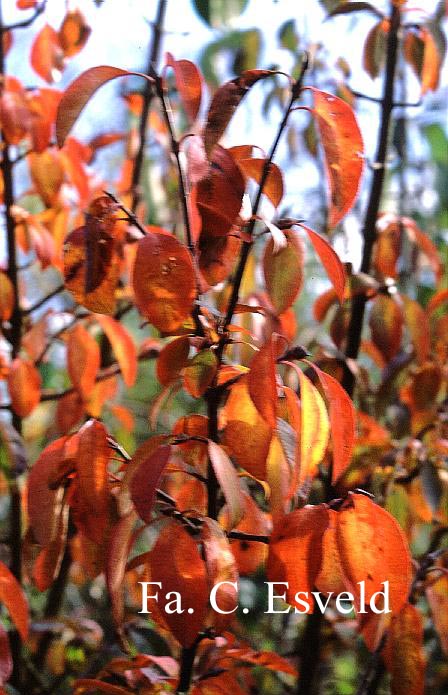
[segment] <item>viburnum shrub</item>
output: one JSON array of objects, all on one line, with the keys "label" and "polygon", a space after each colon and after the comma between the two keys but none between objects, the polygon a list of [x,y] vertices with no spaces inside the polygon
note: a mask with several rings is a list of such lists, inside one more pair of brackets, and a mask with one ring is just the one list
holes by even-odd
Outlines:
[{"label": "viburnum shrub", "polygon": [[[195,695],[227,693],[272,692],[318,693],[322,664],[340,647],[355,651],[357,634],[365,643],[357,693],[374,693],[387,671],[392,693],[423,694],[425,673],[424,626],[431,619],[446,652],[448,611],[446,421],[447,299],[444,267],[435,243],[411,218],[381,209],[391,117],[398,103],[394,88],[398,62],[405,59],[421,80],[422,94],[437,87],[442,59],[429,25],[407,25],[405,3],[396,1],[386,17],[370,3],[337,2],[330,15],[364,11],[377,17],[364,45],[364,67],[372,78],[384,73],[377,149],[371,174],[364,173],[364,144],[354,111],[356,94],[345,90],[340,97],[309,85],[309,58],[304,52],[296,78],[272,69],[248,69],[216,89],[209,100],[198,66],[168,53],[162,70],[156,68],[165,2],[160,1],[150,66],[146,74],[103,65],[85,70],[62,93],[51,86],[30,91],[4,70],[11,33],[43,13],[45,2],[18,2],[19,9],[35,9],[31,19],[2,29],[0,115],[3,141],[2,184],[7,247],[6,264],[0,275],[0,320],[9,351],[1,356],[2,409],[12,415],[1,423],[3,494],[8,494],[10,565],[0,563],[0,595],[12,624],[0,631],[2,692],[147,693],[189,692]],[[316,232],[301,210],[282,215],[283,173],[275,161],[279,142],[299,110],[308,112],[318,135],[326,177],[329,235]],[[272,79],[284,80],[285,108],[267,155],[258,142],[227,148],[221,143],[232,118],[247,94]],[[70,132],[92,96],[108,81],[130,79],[142,82],[142,93],[126,97],[137,126],[128,133],[109,132],[106,112],[101,135],[84,144]],[[302,613],[298,655],[259,648],[237,590],[240,576],[268,582],[269,598],[255,619]],[[49,84],[86,42],[91,32],[79,10],[68,10],[59,31],[46,24],[34,38],[31,66]],[[175,181],[164,226],[146,224],[148,212],[140,184],[148,123],[164,146]],[[304,257],[314,253],[329,281],[313,305],[314,318],[328,329],[328,347],[299,345],[295,301],[308,282]],[[360,273],[343,264],[331,244],[332,233],[355,204],[363,175],[367,184]],[[160,389],[150,405],[145,437],[132,453],[125,448],[135,424],[132,411],[121,402],[121,395],[147,374],[155,374]],[[404,294],[399,282],[399,262],[411,248],[417,277],[422,270],[433,272],[434,290],[423,307],[411,286]],[[94,174],[96,152],[124,139],[128,146],[119,177],[104,181]],[[43,443],[32,466],[19,434],[28,421],[40,420]],[[64,280],[32,305],[33,284],[46,268]],[[26,159],[31,190],[16,200],[13,188],[14,166]],[[391,404],[409,415],[400,435],[385,426],[384,416]],[[99,576],[104,576],[108,608],[94,608]],[[356,610],[349,617],[335,600],[343,592]],[[186,412],[174,419],[169,409],[177,393]],[[75,659],[78,645],[91,658],[87,669]],[[82,603],[82,618],[64,610],[71,603]],[[139,329],[125,323],[130,314],[138,315]],[[366,359],[380,378],[369,377]],[[265,200],[275,212],[267,219]],[[37,311],[54,299],[47,313]],[[55,300],[64,291],[64,308]]]}]

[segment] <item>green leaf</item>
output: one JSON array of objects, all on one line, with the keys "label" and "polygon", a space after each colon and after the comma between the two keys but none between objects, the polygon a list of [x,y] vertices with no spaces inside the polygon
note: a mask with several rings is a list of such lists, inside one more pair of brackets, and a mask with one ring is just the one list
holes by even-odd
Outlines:
[{"label": "green leaf", "polygon": [[283,23],[279,29],[278,33],[281,46],[295,53],[298,48],[300,39],[298,34],[296,28],[295,20],[291,19]]},{"label": "green leaf", "polygon": [[244,12],[248,5],[249,0],[193,0],[193,7],[202,20],[210,26],[214,28],[218,28],[229,23]]},{"label": "green leaf", "polygon": [[206,81],[214,87],[218,87],[222,81],[224,75],[219,75],[217,68],[221,54],[230,52],[232,59],[232,67],[235,73],[239,74],[247,70],[254,69],[257,67],[261,48],[261,35],[258,29],[251,29],[242,31],[236,30],[228,33],[223,37],[207,45],[200,58],[200,67]]}]

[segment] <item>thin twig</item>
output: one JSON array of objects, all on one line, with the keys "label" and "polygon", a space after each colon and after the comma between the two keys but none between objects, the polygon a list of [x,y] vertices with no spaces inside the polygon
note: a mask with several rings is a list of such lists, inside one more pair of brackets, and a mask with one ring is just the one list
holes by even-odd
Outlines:
[{"label": "thin twig", "polygon": [[[134,163],[131,186],[132,192],[132,200],[131,209],[135,211],[141,199],[141,194],[139,189],[143,163],[146,146],[148,117],[154,93],[154,85],[148,82],[145,87],[143,98],[142,112],[140,117],[139,130],[139,146]],[[167,0],[159,0],[156,17],[152,26],[153,34],[147,69],[147,75],[151,72],[158,63],[161,48],[163,33],[163,26],[166,12]]]},{"label": "thin twig", "polygon": [[[394,89],[399,41],[398,37],[400,26],[401,12],[398,6],[391,2],[390,19],[390,25],[387,42],[386,70],[381,110],[381,120],[375,161],[378,165],[374,170],[369,200],[364,220],[363,233],[364,244],[361,268],[361,272],[368,274],[370,270],[373,247],[376,240],[376,224],[382,195],[385,176],[385,164],[387,156],[389,130],[394,103]],[[361,294],[353,298],[345,353],[347,360],[357,360],[359,351],[365,311],[366,297]],[[345,362],[344,375],[342,383],[348,394],[352,397],[355,383],[354,374]]]},{"label": "thin twig", "polygon": [[66,289],[64,284],[62,284],[56,288],[49,293],[44,297],[30,307],[26,309],[22,309],[21,312],[23,316],[27,316],[35,311],[41,307],[47,302],[51,300],[54,297],[61,293]]},{"label": "thin twig", "polygon": [[28,18],[10,25],[4,25],[0,21],[0,34],[10,31],[18,29],[25,28],[31,26],[38,17],[44,12],[46,4],[46,0],[44,0],[41,4],[36,6],[34,13]]}]

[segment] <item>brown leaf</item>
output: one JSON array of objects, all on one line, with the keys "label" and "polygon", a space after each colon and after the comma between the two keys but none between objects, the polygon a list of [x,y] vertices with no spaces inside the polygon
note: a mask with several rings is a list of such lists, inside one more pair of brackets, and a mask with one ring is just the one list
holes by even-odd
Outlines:
[{"label": "brown leaf", "polygon": [[423,623],[421,614],[415,606],[410,604],[405,604],[397,615],[392,618],[387,640],[383,654],[387,669],[391,674],[391,695],[423,695],[425,688],[425,658],[423,646]]},{"label": "brown leaf", "polygon": [[8,634],[4,627],[0,624],[0,685],[4,685],[9,679],[13,670],[13,663],[10,648]]},{"label": "brown leaf", "polygon": [[429,357],[431,346],[431,336],[430,325],[427,313],[416,301],[402,295],[400,296],[403,303],[403,312],[404,320],[409,332],[414,349],[418,364],[424,364]]},{"label": "brown leaf", "polygon": [[387,362],[388,362],[399,352],[402,338],[403,318],[402,311],[398,303],[393,297],[382,294],[379,294],[373,301],[369,319],[369,324],[371,331],[372,341],[379,350]]},{"label": "brown leaf", "polygon": [[129,553],[131,549],[133,537],[132,533],[134,528],[137,517],[135,513],[131,511],[120,519],[112,526],[110,536],[108,541],[106,554],[107,554],[105,571],[106,583],[110,598],[112,607],[112,615],[116,625],[121,626],[124,615],[123,588],[126,566]]},{"label": "brown leaf", "polygon": [[242,518],[244,513],[244,502],[239,478],[231,460],[222,447],[210,440],[208,446],[209,457],[219,484],[223,492],[227,504],[229,529],[234,528]]},{"label": "brown leaf", "polygon": [[377,78],[385,63],[387,34],[389,30],[389,20],[382,20],[373,26],[367,36],[364,44],[362,60],[363,68],[372,79]]},{"label": "brown leaf", "polygon": [[[168,445],[158,446],[158,448],[140,462],[131,479],[130,486],[130,492],[132,500],[139,515],[146,523],[152,522],[152,515],[157,486],[171,455],[171,446]],[[138,457],[141,458],[141,451],[137,450]]]},{"label": "brown leaf", "polygon": [[218,142],[225,131],[236,109],[245,95],[256,82],[269,76],[275,74],[275,71],[265,70],[248,70],[243,72],[240,76],[224,84],[217,89],[214,95],[208,111],[206,123],[203,134],[205,149],[209,158],[215,146]]}]

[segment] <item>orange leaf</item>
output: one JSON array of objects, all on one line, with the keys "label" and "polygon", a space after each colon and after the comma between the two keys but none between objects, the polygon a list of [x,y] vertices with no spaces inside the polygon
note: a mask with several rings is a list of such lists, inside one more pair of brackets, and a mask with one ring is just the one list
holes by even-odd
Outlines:
[{"label": "orange leaf", "polygon": [[0,562],[0,600],[6,607],[9,613],[11,619],[24,642],[27,640],[29,628],[29,611],[27,601],[24,593],[18,581],[4,563]]},{"label": "orange leaf", "polygon": [[[324,504],[318,506],[308,506],[281,517],[276,521],[270,538],[268,558],[266,569],[268,579],[272,582],[287,582],[286,595],[286,601],[303,611],[303,607],[295,599],[295,594],[299,592],[312,592],[322,564],[322,541],[323,535],[329,523],[328,509]],[[283,593],[284,589],[282,586],[278,593]]]},{"label": "orange leaf", "polygon": [[295,370],[299,378],[300,388],[301,413],[300,422],[301,429],[300,434],[300,463],[299,486],[314,478],[318,466],[322,461],[328,442],[330,431],[330,425],[326,408],[323,400],[317,389],[305,375],[294,363],[285,362]]},{"label": "orange leaf", "polygon": [[389,582],[390,611],[396,615],[406,602],[412,579],[411,557],[404,533],[394,517],[364,494],[349,493],[349,498],[346,504],[338,513],[336,528],[336,539],[343,573],[358,606],[361,588],[358,582],[364,582],[366,607],[376,592],[384,590],[384,582]]},{"label": "orange leaf", "polygon": [[364,149],[362,137],[355,115],[351,107],[340,98],[314,88],[307,87],[313,91],[314,101],[313,115],[315,115],[325,156],[325,166],[330,188],[330,202],[329,223],[330,227],[336,226],[351,208],[355,202],[363,169],[363,157]]},{"label": "orange leaf", "polygon": [[11,401],[13,411],[20,417],[24,418],[31,414],[40,401],[41,393],[41,378],[39,372],[32,362],[18,357],[13,360],[10,366],[7,380]]},{"label": "orange leaf", "polygon": [[448,576],[445,574],[433,580],[428,581],[426,589],[426,595],[431,612],[434,625],[439,637],[442,650],[448,657]]},{"label": "orange leaf", "polygon": [[180,336],[165,345],[159,354],[156,365],[156,372],[157,378],[161,385],[168,386],[179,378],[181,371],[187,363],[190,349],[190,339],[186,336]]},{"label": "orange leaf", "polygon": [[329,411],[331,438],[333,445],[332,452],[333,460],[332,481],[333,485],[345,471],[350,463],[353,451],[356,433],[356,415],[352,400],[342,386],[335,378],[324,372],[315,365],[308,362],[306,363],[315,370],[323,387],[325,396],[329,404]]},{"label": "orange leaf", "polygon": [[321,568],[315,582],[318,590],[323,593],[327,593],[334,592],[335,596],[347,590],[343,575],[339,553],[336,540],[336,528],[338,512],[328,508],[329,521],[328,526],[324,532],[322,542],[322,563]]},{"label": "orange leaf", "polygon": [[194,63],[188,60],[175,60],[171,53],[166,53],[166,65],[172,68],[174,71],[176,86],[178,90],[187,116],[190,123],[194,123],[197,117],[200,108],[202,95],[202,80],[200,72]]},{"label": "orange leaf", "polygon": [[256,408],[273,431],[277,426],[277,387],[275,363],[277,356],[277,350],[274,342],[276,334],[273,335],[254,356],[250,364],[250,371],[248,377],[248,386],[250,396]]},{"label": "orange leaf", "polygon": [[160,446],[147,457],[141,461],[132,477],[130,484],[130,492],[132,500],[139,515],[145,522],[150,523],[152,520],[152,514],[157,486],[171,455],[171,447],[167,445]]},{"label": "orange leaf", "polygon": [[146,316],[152,324],[162,332],[171,333],[178,329],[190,316],[196,296],[195,274],[191,256],[189,252],[173,235],[162,231],[152,232],[138,242],[137,251],[133,272],[133,287],[137,305],[142,314]]},{"label": "orange leaf", "polygon": [[35,38],[32,46],[30,59],[32,67],[39,76],[47,82],[51,83],[58,79],[63,68],[63,52],[60,45],[58,34],[54,28],[46,23]]},{"label": "orange leaf", "polygon": [[369,325],[371,330],[372,342],[379,350],[388,363],[400,350],[402,336],[403,316],[401,308],[396,300],[391,296],[380,294],[373,301],[369,319]]},{"label": "orange leaf", "polygon": [[74,328],[70,330],[67,342],[67,370],[74,387],[79,393],[83,399],[87,400],[91,394],[95,385],[97,375],[100,365],[100,350],[98,344],[82,324],[77,324]]},{"label": "orange leaf", "polygon": [[86,21],[82,13],[77,9],[76,10],[67,12],[59,30],[58,35],[60,45],[64,53],[65,57],[72,57],[82,50],[90,36],[91,30]]},{"label": "orange leaf", "polygon": [[129,333],[121,323],[113,318],[105,315],[98,314],[94,317],[100,325],[111,345],[121,371],[125,385],[131,387],[135,382],[137,371],[137,353],[134,341]]},{"label": "orange leaf", "polygon": [[208,605],[208,584],[205,564],[201,557],[195,541],[184,529],[180,523],[171,520],[162,530],[150,554],[150,572],[152,581],[161,583],[164,595],[174,591],[179,592],[184,613],[175,612],[171,613],[164,611],[163,616],[175,638],[180,642],[183,647],[190,647],[194,642],[204,623]]},{"label": "orange leaf", "polygon": [[94,420],[89,420],[80,430],[78,434],[78,450],[76,460],[76,465],[78,477],[79,494],[77,500],[75,520],[78,521],[78,514],[82,530],[92,541],[101,545],[104,535],[109,523],[109,517],[110,493],[108,475],[108,465],[111,453],[107,438],[108,434],[103,424]]},{"label": "orange leaf", "polygon": [[208,441],[208,448],[209,457],[219,484],[223,492],[227,504],[228,512],[228,529],[234,528],[242,518],[244,514],[244,502],[240,482],[234,466],[231,460],[222,447],[212,441]]},{"label": "orange leaf", "polygon": [[448,301],[448,289],[440,290],[433,295],[429,301],[426,307],[426,312],[430,315],[436,311],[442,304]]},{"label": "orange leaf", "polygon": [[211,153],[225,131],[236,109],[243,98],[254,84],[260,80],[277,73],[269,70],[254,70],[243,71],[240,76],[222,85],[216,90],[209,108],[205,127],[203,131],[204,145],[208,157],[210,157]]},{"label": "orange leaf", "polygon": [[88,693],[95,693],[99,692],[108,695],[130,695],[131,691],[127,688],[125,688],[106,682],[91,678],[83,678],[75,681],[73,688],[73,695],[84,695]]},{"label": "orange leaf", "polygon": [[423,623],[421,614],[415,606],[410,604],[405,604],[399,613],[392,619],[383,655],[386,666],[391,675],[391,695],[423,695],[425,688],[425,658],[423,646]]},{"label": "orange leaf", "polygon": [[[265,183],[263,187],[263,192],[269,199],[275,207],[278,207],[283,197],[283,180],[282,173],[278,166],[270,162],[268,175]],[[238,165],[243,172],[245,176],[252,178],[258,183],[262,180],[263,173],[266,159],[256,159],[250,158],[248,159],[238,159]]]},{"label": "orange leaf", "polygon": [[306,231],[310,240],[326,271],[341,304],[344,299],[344,293],[346,281],[346,273],[343,265],[338,256],[326,239],[301,223],[300,227]]},{"label": "orange leaf", "polygon": [[437,283],[443,278],[444,266],[437,248],[429,237],[421,230],[412,219],[406,217],[401,219],[410,239],[420,250],[427,259],[435,275]]},{"label": "orange leaf", "polygon": [[[243,575],[249,575],[255,573],[258,568],[264,563],[267,555],[267,548],[266,544],[259,542],[249,542],[238,540],[231,540],[230,547],[235,558],[238,568],[239,573]],[[243,492],[245,507],[244,517],[235,528],[235,530],[253,534],[268,534],[270,530],[270,524],[268,520],[268,515],[261,510],[249,494]],[[220,511],[220,521],[222,526],[227,527],[227,506]]]},{"label": "orange leaf", "polygon": [[403,306],[403,311],[404,319],[410,334],[416,357],[418,363],[421,364],[425,363],[429,356],[431,347],[431,337],[430,326],[427,312],[421,307],[419,303],[407,297],[401,295]]},{"label": "orange leaf", "polygon": [[9,321],[12,315],[14,306],[15,294],[13,285],[7,274],[0,271],[0,321]]},{"label": "orange leaf", "polygon": [[55,534],[51,542],[45,545],[40,552],[34,564],[32,574],[34,582],[39,591],[43,592],[50,588],[58,575],[63,558],[66,545],[69,517],[69,509],[66,504],[58,509],[59,515],[57,521],[58,523]]},{"label": "orange leaf", "polygon": [[99,66],[88,69],[84,72],[71,83],[64,93],[59,105],[56,122],[56,133],[58,146],[62,147],[68,134],[85,106],[96,91],[103,85],[109,81],[118,77],[130,75],[137,75],[151,81],[149,77],[140,73],[133,72],[110,66]]},{"label": "orange leaf", "polygon": [[[238,589],[229,584],[238,582],[238,574],[235,559],[230,549],[229,540],[219,524],[212,519],[205,517],[201,534],[204,558],[208,579],[209,591],[213,590],[214,586],[222,582],[227,582],[218,588],[215,599],[218,607],[224,611],[233,611],[238,604]],[[232,614],[223,615],[210,608],[206,623],[214,627],[218,633],[222,633],[232,620]]]},{"label": "orange leaf", "polygon": [[266,462],[272,437],[272,430],[259,413],[250,397],[247,382],[247,377],[245,377],[230,388],[230,393],[224,409],[226,424],[223,435],[223,442],[239,465],[257,478],[266,480]]},{"label": "orange leaf", "polygon": [[266,245],[263,258],[263,269],[266,286],[271,302],[276,313],[281,314],[293,304],[303,285],[303,244],[297,233],[292,230],[286,230],[284,234],[286,239],[286,246],[274,254],[274,241],[271,236]]},{"label": "orange leaf", "polygon": [[53,149],[48,149],[41,153],[31,153],[28,157],[30,175],[34,185],[38,193],[47,207],[51,207],[55,205],[58,199],[59,192],[65,178],[65,173],[62,164],[60,154]]}]

